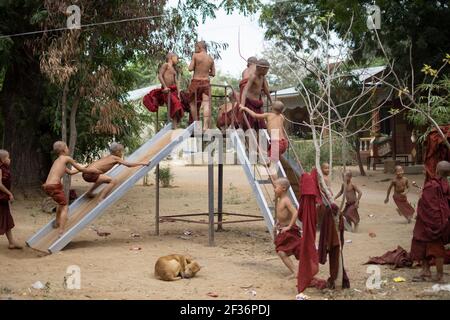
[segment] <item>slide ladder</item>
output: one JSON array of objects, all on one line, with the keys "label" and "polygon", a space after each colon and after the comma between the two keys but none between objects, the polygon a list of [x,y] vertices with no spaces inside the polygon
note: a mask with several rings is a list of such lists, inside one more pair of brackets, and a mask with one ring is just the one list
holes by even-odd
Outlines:
[{"label": "slide ladder", "polygon": [[149,166],[130,168],[120,165],[115,167],[105,174],[118,180],[118,184],[106,198],[100,202],[98,200],[99,193],[105,186],[100,186],[96,191],[96,196],[93,198],[88,198],[85,193],[72,203],[69,207],[68,219],[65,232],[62,236],[58,237],[58,230],[53,228],[54,219],[47,224],[26,242],[28,246],[39,251],[50,253],[54,253],[63,249],[78,233],[89,225],[92,221],[98,217],[110,206],[123,196],[141,179],[161,161],[169,155],[178,146],[193,134],[196,123],[195,122],[185,129],[172,130],[172,125],[168,124],[153,137],[127,158],[128,162],[150,162]]},{"label": "slide ladder", "polygon": [[[238,159],[243,168],[248,181],[256,198],[257,203],[264,218],[268,230],[273,237],[274,218],[275,210],[273,200],[274,195],[271,181],[266,168],[264,169],[267,176],[266,180],[256,164],[251,163],[248,154],[248,149],[245,143],[241,138],[237,130],[230,130],[230,137],[237,154]],[[292,187],[290,187],[288,193],[290,198],[295,207],[298,208],[298,201],[295,193]],[[277,164],[278,174],[279,177],[287,177],[286,172],[280,160]],[[267,132],[265,131],[266,138],[268,138]],[[261,156],[260,151],[258,147],[258,152]],[[298,187],[298,180],[297,182],[296,181]]]}]

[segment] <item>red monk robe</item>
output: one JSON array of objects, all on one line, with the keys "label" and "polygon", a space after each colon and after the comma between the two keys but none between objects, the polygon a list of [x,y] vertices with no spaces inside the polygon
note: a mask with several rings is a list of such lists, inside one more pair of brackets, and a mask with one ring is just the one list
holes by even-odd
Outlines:
[{"label": "red monk robe", "polygon": [[317,213],[316,204],[321,203],[317,175],[317,170],[313,169],[311,173],[303,173],[300,181],[301,195],[298,213],[298,217],[302,224],[302,236],[300,244],[298,280],[297,288],[299,293],[302,293],[306,288],[310,286],[315,276],[319,270],[318,262],[319,262],[317,249],[315,245],[316,231]]},{"label": "red monk robe", "polygon": [[[434,127],[428,135],[426,141],[426,145],[427,145],[424,163],[426,171],[426,181],[435,176],[436,168],[438,162],[445,160],[450,162],[450,151],[444,143],[444,140],[437,130]],[[450,143],[450,125],[448,125],[439,127]]]},{"label": "red monk robe", "polygon": [[[241,104],[243,104],[250,109],[256,113],[260,114],[264,113],[263,108],[264,105],[263,100],[255,100],[247,98],[245,102],[242,99],[242,95],[245,88],[248,82],[248,78],[243,80],[239,83],[240,93],[240,98]],[[258,120],[246,114],[250,127],[256,130],[261,129],[266,129],[266,125],[263,119]],[[249,129],[244,119],[243,112],[244,111],[240,111],[237,118],[244,130]]]},{"label": "red monk robe", "polygon": [[170,96],[170,118],[175,119],[179,122],[184,115],[183,105],[178,97],[178,90],[176,84],[168,87],[170,89],[170,93],[164,93],[162,88],[151,90],[143,99],[143,104],[149,111],[153,112],[157,112],[159,107],[163,105],[169,105],[168,102]]},{"label": "red monk robe", "polygon": [[[4,234],[11,230],[15,226],[13,218],[10,211],[9,196],[5,193],[0,190],[0,235]],[[10,167],[4,164],[0,164],[0,168],[2,175],[2,183],[9,191],[11,188],[11,174]]]},{"label": "red monk robe", "polygon": [[427,260],[433,257],[438,258],[446,256],[444,245],[449,242],[450,234],[450,208],[449,204],[450,198],[450,191],[447,179],[435,177],[426,182],[423,189],[422,195],[418,203],[417,213],[417,217],[413,233],[413,237],[411,247],[411,258],[416,261]]},{"label": "red monk robe", "polygon": [[414,209],[408,201],[406,195],[398,194],[394,193],[393,198],[393,199],[396,204],[400,214],[402,215],[410,221],[413,217],[415,211]]},{"label": "red monk robe", "polygon": [[337,205],[333,203],[330,208],[323,206],[323,216],[320,229],[319,248],[319,260],[320,264],[325,264],[327,260],[327,255],[329,255],[329,264],[330,276],[327,281],[327,287],[331,289],[335,289],[336,280],[338,280],[339,268],[343,269],[341,288],[350,288],[350,282],[343,265],[340,267],[341,259],[341,250],[343,250],[344,240],[344,231],[343,218],[339,214],[339,209]]}]

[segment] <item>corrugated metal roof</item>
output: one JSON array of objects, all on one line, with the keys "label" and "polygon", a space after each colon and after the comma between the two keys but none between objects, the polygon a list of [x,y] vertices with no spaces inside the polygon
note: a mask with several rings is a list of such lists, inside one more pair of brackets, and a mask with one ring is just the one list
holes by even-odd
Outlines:
[{"label": "corrugated metal roof", "polygon": [[387,66],[376,66],[378,67],[374,67],[355,69],[350,71],[351,75],[357,76],[360,82],[363,82],[372,77],[385,70]]}]

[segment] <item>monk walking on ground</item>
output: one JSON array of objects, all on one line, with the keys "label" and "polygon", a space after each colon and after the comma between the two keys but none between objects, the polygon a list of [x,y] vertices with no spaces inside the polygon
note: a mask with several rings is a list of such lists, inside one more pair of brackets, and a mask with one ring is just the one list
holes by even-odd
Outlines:
[{"label": "monk walking on ground", "polygon": [[199,121],[197,102],[202,100],[201,107],[203,110],[204,117],[203,130],[208,130],[211,126],[211,109],[210,100],[211,96],[210,87],[210,77],[215,77],[215,66],[213,58],[207,53],[207,46],[205,41],[196,42],[195,48],[195,52],[188,70],[194,72],[188,91],[189,91],[190,109],[193,121]]},{"label": "monk walking on ground", "polygon": [[393,187],[394,190],[393,198],[397,206],[397,210],[399,215],[403,216],[407,219],[408,223],[410,223],[415,211],[414,209],[408,201],[406,195],[409,190],[409,181],[404,175],[404,169],[400,166],[396,166],[395,171],[396,177],[392,181],[388,189],[386,198],[384,202],[388,204],[390,192]]},{"label": "monk walking on ground", "polygon": [[[241,104],[246,106],[254,112],[258,114],[263,114],[263,102],[262,98],[261,93],[264,92],[268,99],[270,104],[272,104],[272,100],[270,94],[268,83],[266,78],[270,65],[268,61],[264,59],[261,59],[257,61],[256,67],[254,71],[249,73],[248,81],[245,86],[241,94]],[[263,120],[264,119],[256,119],[250,116],[249,121],[250,127],[256,130],[263,129],[267,128]],[[245,123],[244,124],[244,128],[248,129]]]},{"label": "monk walking on ground", "polygon": [[355,185],[352,181],[352,172],[349,170],[344,173],[344,181],[339,192],[335,197],[336,200],[342,195],[344,195],[346,203],[343,211],[343,215],[346,222],[350,225],[348,229],[349,229],[353,232],[357,232],[358,227],[360,219],[358,211],[359,206],[359,202],[362,196],[362,193],[358,186]]},{"label": "monk walking on ground", "polygon": [[436,171],[436,176],[427,181],[423,188],[422,195],[418,203],[417,212],[417,217],[413,232],[413,237],[411,245],[411,258],[415,261],[420,261],[422,268],[421,273],[413,278],[413,281],[425,281],[429,278],[431,278],[430,263],[433,258],[435,263],[437,272],[436,276],[433,280],[437,282],[443,282],[444,273],[443,269],[445,254],[445,245],[450,242],[450,188],[447,178],[450,174],[450,163],[446,161],[442,161],[437,164]]}]

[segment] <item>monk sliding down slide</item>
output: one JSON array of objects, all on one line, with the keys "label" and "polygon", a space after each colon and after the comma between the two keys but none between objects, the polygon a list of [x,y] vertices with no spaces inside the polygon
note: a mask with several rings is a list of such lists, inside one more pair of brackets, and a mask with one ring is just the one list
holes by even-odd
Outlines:
[{"label": "monk sliding down slide", "polygon": [[178,62],[178,56],[173,53],[168,53],[166,61],[160,68],[158,77],[161,83],[162,88],[153,90],[143,98],[143,103],[150,112],[157,112],[159,107],[165,104],[168,106],[169,110],[168,110],[170,117],[172,120],[173,129],[176,129],[184,114],[183,106],[180,99],[180,95],[178,89],[178,76],[175,67]]},{"label": "monk sliding down slide", "polygon": [[436,266],[437,274],[433,280],[437,282],[443,282],[444,278],[443,267],[445,255],[445,245],[450,242],[450,188],[447,178],[450,174],[450,163],[446,161],[440,161],[436,167],[436,175],[428,180],[423,187],[422,195],[418,203],[416,223],[413,232],[413,237],[411,245],[411,258],[415,261],[421,262],[422,268],[422,272],[417,276],[413,278],[413,281],[425,281],[431,277],[430,264],[431,259],[434,258]]},{"label": "monk sliding down slide", "polygon": [[207,54],[207,46],[205,41],[201,41],[195,44],[195,52],[188,70],[194,72],[188,91],[189,91],[190,107],[192,117],[194,121],[199,121],[197,103],[200,99],[202,101],[201,106],[203,110],[204,117],[203,130],[208,130],[211,126],[211,109],[210,100],[211,96],[210,87],[210,77],[215,77],[215,66],[213,58]]},{"label": "monk sliding down slide", "polygon": [[[263,114],[263,102],[261,98],[261,92],[263,91],[272,105],[272,100],[270,94],[266,76],[270,67],[269,61],[262,59],[257,61],[256,67],[253,73],[250,68],[249,76],[248,80],[244,88],[241,92],[241,104],[246,106],[254,112],[258,114]],[[249,121],[250,127],[256,130],[263,129],[267,128],[263,119],[256,119],[252,117],[249,117]],[[248,129],[246,123],[243,124],[244,129]]]}]

